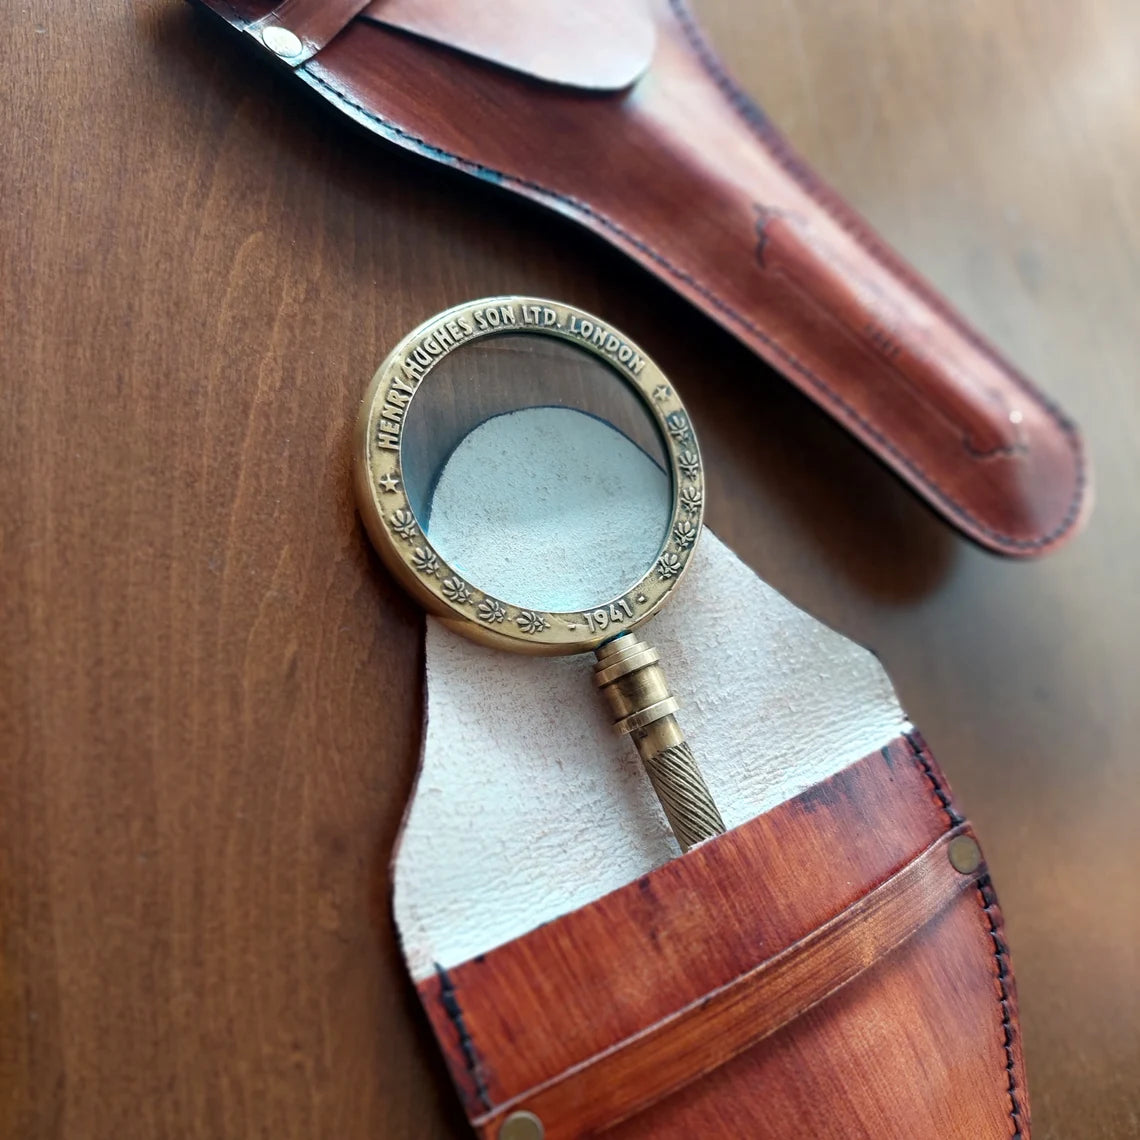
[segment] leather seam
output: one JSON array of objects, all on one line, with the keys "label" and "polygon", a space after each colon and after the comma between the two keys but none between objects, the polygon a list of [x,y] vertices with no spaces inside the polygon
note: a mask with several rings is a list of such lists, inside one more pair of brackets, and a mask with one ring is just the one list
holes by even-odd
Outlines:
[{"label": "leather seam", "polygon": [[787,139],[766,114],[722,67],[683,0],[670,0],[670,5],[693,51],[732,108],[796,183],[884,268],[902,279],[967,341],[997,367],[1008,374],[1023,391],[1045,409],[1066,434],[1076,435],[1075,425],[1054,402],[980,336],[928,282],[884,241],[865,220],[797,154]]},{"label": "leather seam", "polygon": [[982,910],[987,922],[989,936],[993,943],[997,974],[1000,1013],[1008,1097],[1010,1102],[1010,1117],[1014,1130],[1011,1140],[1022,1140],[1021,1113],[1018,1097],[1018,1088],[1015,1075],[1016,1063],[1014,1048],[1013,1013],[1011,996],[1007,982],[1012,973],[1009,963],[1008,949],[1000,937],[998,924],[993,912],[998,900],[990,878],[987,873],[977,883],[977,893]]},{"label": "leather seam", "polygon": [[[694,53],[733,110],[782,168],[824,211],[884,269],[902,280],[965,340],[1011,380],[1053,420],[1068,442],[1077,466],[1077,480],[1068,513],[1051,536],[1047,535],[1039,540],[1044,545],[1065,532],[1078,514],[1087,484],[1086,458],[1076,425],[1061,408],[968,324],[946,299],[876,233],[872,226],[801,158],[760,106],[733,81],[706,40],[684,0],[670,0],[670,8]],[[977,459],[987,458],[994,453],[975,453],[965,441],[964,448]],[[989,530],[990,537],[1009,538]],[[924,475],[931,485],[937,487],[932,478]],[[1017,449],[1001,449],[1006,455]]]},{"label": "leather seam", "polygon": [[356,100],[307,66],[301,69],[314,82],[386,132],[413,144],[425,154],[457,165],[494,184],[509,184],[568,206],[595,221],[660,265],[675,279],[705,298],[711,305],[772,350],[789,369],[804,377],[852,422],[919,480],[948,510],[971,529],[1010,550],[1037,550],[1053,544],[1071,528],[1080,512],[1086,480],[1083,453],[1067,428],[1066,433],[1078,457],[1075,492],[1067,513],[1054,530],[1032,539],[1018,539],[987,526],[952,496],[919,464],[906,455],[882,432],[858,412],[821,377],[760,328],[646,242],[586,202],[547,187],[535,181],[504,172],[442,148],[384,118]]},{"label": "leather seam", "polygon": [[437,962],[435,966],[440,985],[439,998],[446,1015],[455,1030],[464,1062],[480,1103],[485,1110],[491,1110],[493,1106],[472,1037],[466,1025],[458,999],[455,986],[447,970]]},{"label": "leather seam", "polygon": [[931,785],[935,796],[948,821],[947,831],[964,823],[965,819],[957,810],[934,770],[924,743],[911,733],[904,733],[903,736],[911,750],[913,756]]},{"label": "leather seam", "polygon": [[[1011,1140],[1023,1140],[1018,1090],[1015,1073],[1016,1063],[1013,1046],[1013,1023],[1012,1002],[1007,980],[1012,974],[1008,958],[1008,950],[999,935],[998,925],[993,912],[998,900],[990,877],[987,873],[978,880],[977,892],[982,912],[987,922],[989,936],[992,941],[997,971],[998,997],[1003,1052],[1005,1059],[1006,1090],[1010,1103],[1010,1118],[1014,1129]],[[927,778],[949,822],[948,831],[966,822],[957,811],[949,795],[933,768],[925,743],[911,733],[903,733],[904,737],[922,771]]]}]

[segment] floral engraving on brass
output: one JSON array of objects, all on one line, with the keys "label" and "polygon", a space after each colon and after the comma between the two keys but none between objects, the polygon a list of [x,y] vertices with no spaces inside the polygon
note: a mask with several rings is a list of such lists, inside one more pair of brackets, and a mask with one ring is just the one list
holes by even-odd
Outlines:
[{"label": "floral engraving on brass", "polygon": [[681,451],[677,457],[678,466],[683,474],[689,478],[695,478],[699,475],[700,469],[700,461],[699,456],[687,449]]},{"label": "floral engraving on brass", "polygon": [[472,593],[470,587],[461,579],[455,576],[450,576],[442,581],[441,590],[443,596],[453,603],[460,605],[466,605],[471,601]]},{"label": "floral engraving on brass", "polygon": [[418,529],[414,515],[407,508],[402,508],[390,516],[389,523],[393,532],[401,538],[412,543],[418,535]]},{"label": "floral engraving on brass", "polygon": [[549,624],[541,614],[527,610],[521,610],[516,617],[515,622],[524,633],[533,634],[539,633],[549,628]]},{"label": "floral engraving on brass", "polygon": [[[679,844],[685,850],[724,831],[724,824],[676,718],[679,703],[669,690],[656,652],[631,632],[658,610],[684,576],[700,533],[704,510],[703,473],[699,450],[688,414],[659,369],[634,343],[595,316],[557,302],[505,295],[453,307],[423,323],[400,342],[376,372],[357,422],[355,476],[361,514],[373,541],[391,571],[418,601],[453,629],[485,644],[526,653],[567,654],[595,651],[594,679],[615,714],[614,730],[631,736]],[[505,332],[562,339],[606,362],[618,382],[632,389],[658,431],[673,493],[664,546],[641,578],[621,594],[586,610],[545,613],[502,601],[472,587],[433,545],[402,484],[404,427],[408,410],[440,361],[461,346]],[[535,1114],[519,1109],[504,1119],[498,1140],[542,1140],[545,1128]]]},{"label": "floral engraving on brass", "polygon": [[502,623],[506,616],[506,611],[500,602],[492,598],[484,598],[477,607],[477,615],[480,620],[489,623]]},{"label": "floral engraving on brass", "polygon": [[[598,317],[558,302],[506,295],[473,301],[438,314],[407,335],[377,370],[358,419],[355,466],[360,513],[379,552],[398,579],[424,606],[460,631],[484,643],[530,653],[561,654],[591,651],[616,632],[633,630],[658,610],[684,576],[702,526],[704,501],[702,460],[688,415],[676,393],[656,364],[633,342]],[[468,583],[431,542],[408,497],[403,474],[403,425],[409,407],[440,361],[467,344],[503,333],[559,338],[603,360],[615,374],[615,381],[631,387],[659,431],[675,496],[667,526],[668,544],[640,580],[620,595],[589,612],[539,613],[486,595]]]},{"label": "floral engraving on brass", "polygon": [[700,487],[694,484],[689,484],[682,488],[680,495],[681,506],[686,513],[694,516],[700,514],[703,504],[703,494]]},{"label": "floral engraving on brass", "polygon": [[412,566],[422,574],[433,576],[438,574],[440,563],[434,552],[424,547],[419,547],[412,552]]},{"label": "floral engraving on brass", "polygon": [[679,550],[686,550],[694,545],[699,533],[698,529],[690,520],[685,519],[677,523],[672,532],[674,540]]},{"label": "floral engraving on brass", "polygon": [[666,420],[667,428],[673,439],[679,443],[688,443],[691,438],[691,430],[687,414],[683,411],[675,411],[668,416]]}]

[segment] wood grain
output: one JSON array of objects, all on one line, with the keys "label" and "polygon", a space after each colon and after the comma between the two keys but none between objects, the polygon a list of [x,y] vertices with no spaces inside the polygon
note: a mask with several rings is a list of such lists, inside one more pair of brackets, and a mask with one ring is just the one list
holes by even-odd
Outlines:
[{"label": "wood grain", "polygon": [[[32,1],[0,11],[6,91],[0,177],[0,408],[0,1135],[24,1138],[462,1137],[463,1118],[402,970],[388,914],[387,859],[412,778],[420,721],[420,619],[372,558],[352,508],[347,442],[360,393],[388,346],[424,316],[466,296],[513,291],[559,295],[628,328],[685,391],[707,455],[712,527],[778,589],[880,654],[974,819],[1001,894],[1017,968],[1037,1138],[1135,1136],[1140,1130],[1140,909],[1137,740],[1140,360],[1140,152],[1140,12],[1130,0],[998,0],[972,5],[807,1],[746,13],[721,0],[698,9],[735,72],[822,173],[1083,424],[1097,470],[1099,506],[1084,537],[1040,565],[1007,565],[963,544],[836,427],[728,338],[606,249],[554,219],[367,142],[173,0]],[[747,386],[755,414],[740,416],[736,394]]]}]

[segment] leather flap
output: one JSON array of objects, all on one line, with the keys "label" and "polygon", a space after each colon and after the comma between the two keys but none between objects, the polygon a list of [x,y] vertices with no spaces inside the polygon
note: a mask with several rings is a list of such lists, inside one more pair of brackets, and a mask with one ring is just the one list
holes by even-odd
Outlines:
[{"label": "leather flap", "polygon": [[362,12],[366,18],[420,36],[540,80],[566,86],[599,91],[618,91],[631,85],[648,69],[653,55],[655,28],[645,0],[620,5],[607,0],[500,0],[493,4],[458,4],[451,0],[375,0]]},{"label": "leather flap", "polygon": [[[373,0],[365,15],[347,16],[363,0],[286,0],[266,15],[263,0],[202,0],[293,68],[298,78],[363,126],[405,148],[541,203],[590,229],[659,277],[797,385],[975,542],[1007,556],[1032,557],[1054,549],[1078,531],[1091,508],[1091,469],[1079,431],[1070,419],[976,331],[801,160],[758,107],[728,78],[680,0],[655,0],[650,29],[644,0],[617,0],[603,13],[599,0],[562,9],[554,0],[510,0],[493,9],[511,36],[478,12],[446,12],[441,0]],[[629,80],[652,54],[652,69],[620,97],[583,98],[592,84]],[[409,14],[399,33],[376,18],[395,22]]]}]

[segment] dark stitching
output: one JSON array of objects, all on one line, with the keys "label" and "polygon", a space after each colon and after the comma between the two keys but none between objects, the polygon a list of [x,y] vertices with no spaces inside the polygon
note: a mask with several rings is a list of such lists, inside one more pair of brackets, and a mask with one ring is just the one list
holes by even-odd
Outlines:
[{"label": "dark stitching", "polygon": [[689,274],[675,266],[662,254],[584,201],[550,189],[535,181],[512,175],[448,151],[382,118],[306,66],[302,69],[308,78],[380,128],[381,132],[409,142],[429,156],[463,168],[473,175],[496,184],[506,183],[571,207],[589,217],[655,262],[687,287],[700,294],[711,305],[768,347],[789,369],[804,378],[904,468],[912,473],[952,515],[957,515],[971,527],[1007,549],[1036,550],[1051,544],[1069,530],[1079,513],[1086,480],[1082,451],[1067,424],[1046,401],[1039,401],[1070,439],[1077,459],[1077,478],[1074,497],[1065,516],[1053,531],[1034,539],[1018,539],[988,527],[949,494],[918,464],[898,449],[894,443],[860,414],[821,378],[750,320],[744,317]]},{"label": "dark stitching", "polygon": [[904,733],[903,737],[911,748],[912,752],[930,783],[939,802],[948,819],[948,830],[960,825],[966,821],[956,809],[933,769],[924,744],[912,733]]},{"label": "dark stitching", "polygon": [[[730,319],[768,347],[792,371],[803,377],[895,460],[918,479],[948,511],[1001,546],[1014,550],[1039,550],[1060,538],[1077,521],[1087,479],[1083,451],[1067,422],[1047,400],[1037,397],[1045,411],[1055,420],[1068,437],[1077,460],[1077,478],[1072,501],[1062,521],[1045,535],[1030,539],[1015,538],[983,524],[969,510],[945,491],[925,469],[898,449],[895,444],[851,406],[819,376],[749,320],[643,240],[581,200],[558,192],[530,179],[518,177],[444,149],[384,119],[305,66],[304,71],[313,82],[331,92],[336,99],[355,110],[387,134],[413,144],[427,155],[462,168],[472,175],[497,184],[506,183],[573,207],[644,254]],[[1028,381],[1020,381],[1029,395],[1036,396]],[[983,343],[978,347],[994,356]]]},{"label": "dark stitching", "polygon": [[[767,116],[731,79],[706,41],[684,0],[670,0],[670,5],[692,49],[723,95],[797,183],[831,215],[857,241],[886,268],[900,277],[966,340],[996,366],[1010,374],[1015,383],[1044,408],[1071,439],[1079,461],[1083,459],[1074,424],[1059,407],[1008,361],[1001,357],[909,264],[905,262],[837,192],[822,181],[792,149],[788,141]],[[1016,447],[999,449],[1003,453],[1013,453]],[[974,452],[982,458],[993,454]]]},{"label": "dark stitching", "polygon": [[[906,261],[901,258],[835,190],[823,182],[796,152],[759,106],[731,79],[710,47],[683,0],[670,0],[670,6],[692,50],[725,98],[790,176],[883,266],[906,282],[921,298],[979,352],[1010,377],[1032,399],[1036,401],[1056,423],[1068,440],[1077,462],[1077,482],[1068,513],[1054,533],[1034,541],[1015,540],[977,524],[985,533],[1020,546],[1044,545],[1067,530],[1078,513],[1087,483],[1085,456],[1075,424],[1042,391],[989,344]],[[966,442],[966,450],[981,459],[996,453],[975,452]],[[1014,454],[1019,447],[996,449],[998,454]],[[936,483],[915,466],[914,470],[938,489]],[[972,516],[962,508],[958,508],[972,522]]]},{"label": "dark stitching", "polygon": [[1012,1004],[1007,982],[1011,974],[1008,962],[1008,950],[998,934],[998,925],[993,912],[998,900],[988,874],[978,880],[978,893],[989,928],[989,933],[994,946],[994,956],[996,961],[1003,1036],[1003,1048],[1006,1059],[1007,1090],[1010,1101],[1010,1116],[1014,1126],[1013,1140],[1022,1140],[1021,1117],[1015,1073],[1014,1039],[1012,1016]]},{"label": "dark stitching", "polygon": [[1016,383],[1043,405],[1066,432],[1074,432],[1075,426],[1052,401],[1025,377],[997,354],[925,280],[876,234],[870,225],[844,200],[818,177],[792,149],[788,141],[759,107],[736,85],[706,41],[684,0],[670,0],[671,7],[691,47],[725,98],[758,135],[785,169],[809,195],[832,214],[837,222],[887,268],[901,277],[967,340],[997,366],[1010,372]]},{"label": "dark stitching", "polygon": [[455,987],[447,971],[437,962],[435,968],[440,981],[440,996],[443,1007],[456,1032],[468,1071],[473,1081],[478,1098],[483,1108],[489,1110],[493,1107],[481,1068],[471,1035],[467,1029],[457,997]]},{"label": "dark stitching", "polygon": [[[1001,1011],[1002,1045],[1006,1060],[1007,1091],[1010,1099],[1010,1115],[1014,1128],[1012,1140],[1022,1140],[1020,1117],[1021,1113],[1017,1095],[1013,1041],[1012,1003],[1006,980],[1012,975],[1008,964],[1008,948],[1000,937],[993,909],[997,904],[996,894],[988,873],[981,876],[977,882],[978,893],[989,928],[989,935],[993,943],[999,989],[999,1007]],[[950,829],[966,822],[957,811],[934,771],[924,743],[914,733],[903,733],[904,738],[929,781],[949,821]],[[881,751],[886,756],[887,748]]]}]

